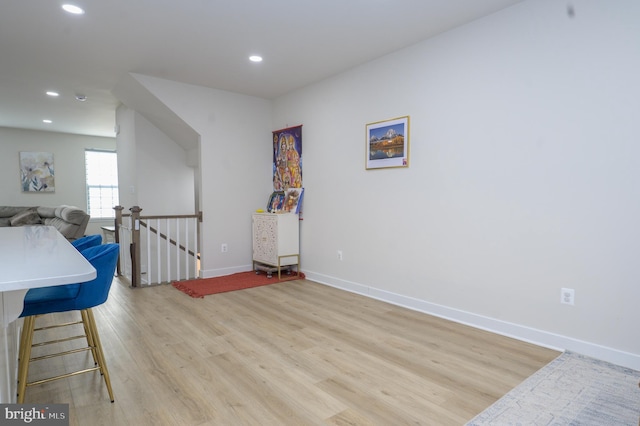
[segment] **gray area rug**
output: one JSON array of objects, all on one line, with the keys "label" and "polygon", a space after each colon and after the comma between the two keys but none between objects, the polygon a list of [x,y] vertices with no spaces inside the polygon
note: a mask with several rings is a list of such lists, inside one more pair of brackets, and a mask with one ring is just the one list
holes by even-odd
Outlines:
[{"label": "gray area rug", "polygon": [[571,352],[565,352],[523,382],[469,422],[466,425],[495,425],[499,426],[516,425],[638,425],[640,416],[640,390],[638,386],[640,378],[640,372]]}]

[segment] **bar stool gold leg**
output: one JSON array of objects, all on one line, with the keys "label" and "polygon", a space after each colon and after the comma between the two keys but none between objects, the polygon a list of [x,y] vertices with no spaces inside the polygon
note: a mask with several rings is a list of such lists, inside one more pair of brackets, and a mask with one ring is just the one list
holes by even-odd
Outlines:
[{"label": "bar stool gold leg", "polygon": [[95,348],[98,359],[98,364],[103,375],[107,388],[111,402],[114,402],[114,397],[109,374],[106,363],[101,343],[96,325],[95,320],[93,313],[91,309],[86,309],[86,316],[88,320],[88,326],[91,331],[91,334],[95,344]]},{"label": "bar stool gold leg", "polygon": [[17,402],[21,404],[24,403],[29,366],[29,362],[31,355],[31,347],[33,338],[35,323],[35,316],[30,316],[25,318],[24,323],[23,333],[21,338],[21,342],[20,355],[18,373],[18,389]]},{"label": "bar stool gold leg", "polygon": [[87,315],[85,310],[82,310],[81,313],[82,320],[86,338],[88,346],[91,348],[92,355],[94,360],[94,365],[99,365],[98,360],[96,352],[95,345],[91,330],[88,326],[89,321],[87,319]]}]

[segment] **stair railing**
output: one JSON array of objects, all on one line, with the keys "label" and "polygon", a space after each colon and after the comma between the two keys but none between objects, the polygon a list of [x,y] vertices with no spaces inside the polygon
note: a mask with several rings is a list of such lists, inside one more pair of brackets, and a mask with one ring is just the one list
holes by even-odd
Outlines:
[{"label": "stair railing", "polygon": [[117,270],[119,275],[130,282],[132,287],[139,287],[169,283],[175,281],[197,278],[200,273],[199,238],[202,219],[202,212],[191,215],[155,215],[141,216],[142,207],[136,206],[129,209],[131,214],[123,214],[123,206],[116,206],[115,230],[116,242],[120,243],[121,253]]}]

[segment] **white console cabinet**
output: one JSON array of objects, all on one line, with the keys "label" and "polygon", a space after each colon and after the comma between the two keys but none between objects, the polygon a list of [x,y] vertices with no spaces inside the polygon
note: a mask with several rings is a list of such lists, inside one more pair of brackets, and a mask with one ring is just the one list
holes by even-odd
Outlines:
[{"label": "white console cabinet", "polygon": [[252,217],[253,253],[253,258],[254,270],[258,270],[265,265],[268,272],[269,267],[273,268],[278,271],[279,279],[282,267],[295,265],[299,273],[300,260],[299,249],[299,219],[297,214],[289,213],[254,213]]}]

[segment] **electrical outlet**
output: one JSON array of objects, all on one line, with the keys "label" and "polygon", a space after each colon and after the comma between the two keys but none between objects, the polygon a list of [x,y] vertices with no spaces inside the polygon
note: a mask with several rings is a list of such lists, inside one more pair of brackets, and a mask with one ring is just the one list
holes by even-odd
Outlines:
[{"label": "electrical outlet", "polygon": [[560,302],[563,304],[574,305],[575,301],[575,290],[573,289],[565,288],[561,288],[561,298]]},{"label": "electrical outlet", "polygon": [[224,253],[228,252],[228,245],[226,243],[222,243],[221,246],[221,252]]},{"label": "electrical outlet", "polygon": [[337,253],[337,259],[340,261],[344,260],[343,259],[343,252],[340,250],[338,250]]}]

